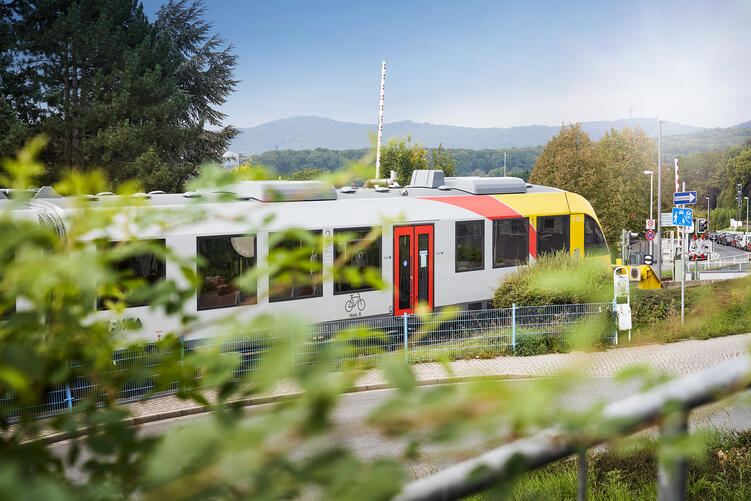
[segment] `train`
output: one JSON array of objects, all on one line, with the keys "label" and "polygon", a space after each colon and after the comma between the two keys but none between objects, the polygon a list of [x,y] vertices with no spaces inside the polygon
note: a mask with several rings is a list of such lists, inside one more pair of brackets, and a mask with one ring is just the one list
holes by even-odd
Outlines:
[{"label": "train", "polygon": [[[164,231],[152,229],[136,236],[168,246],[175,255],[189,258],[202,257],[198,272],[201,284],[185,312],[206,323],[230,315],[249,317],[264,313],[275,315],[293,314],[313,323],[372,317],[391,317],[454,306],[470,310],[490,307],[494,290],[507,274],[533,262],[543,253],[565,251],[574,256],[608,256],[608,247],[600,224],[590,203],[579,194],[526,182],[514,177],[446,177],[441,170],[417,170],[407,186],[335,187],[321,181],[241,181],[221,188],[221,197],[212,192],[162,193],[135,194],[146,208],[179,211],[188,205],[201,207],[205,217]],[[324,280],[300,285],[277,283],[275,276],[258,276],[255,295],[236,287],[232,280],[267,259],[274,246],[294,247],[303,243],[277,237],[292,227],[306,230],[330,243],[312,248],[306,257],[326,268],[339,260],[378,274],[387,287],[377,288],[366,282],[352,283],[330,275]],[[136,320],[140,326],[137,336],[153,341],[179,328],[178,321],[147,304],[129,304],[121,317],[101,306],[98,315],[113,321]],[[64,235],[67,216],[76,206],[71,198],[55,196],[54,191],[42,189],[23,211]],[[132,258],[124,265],[148,282],[168,278],[183,280],[178,264],[146,254]],[[110,193],[88,197],[93,208],[104,197],[121,197]],[[349,235],[346,243],[331,243],[342,234]]]}]

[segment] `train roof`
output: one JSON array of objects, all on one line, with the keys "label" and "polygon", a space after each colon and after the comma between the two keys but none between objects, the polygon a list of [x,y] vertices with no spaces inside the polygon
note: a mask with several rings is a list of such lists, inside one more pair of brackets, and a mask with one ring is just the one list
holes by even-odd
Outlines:
[{"label": "train roof", "polygon": [[[212,191],[208,190],[173,194],[155,191],[124,196],[119,196],[109,192],[87,195],[93,206],[106,197],[115,199],[128,198],[145,200],[149,206],[176,206],[198,202],[207,203],[255,202],[270,203],[276,202],[354,200],[360,199],[415,198],[479,195],[527,194],[563,192],[559,189],[525,183],[522,179],[510,177],[443,177],[442,171],[414,171],[411,184],[403,187],[378,186],[374,188],[347,186],[336,189],[330,184],[320,181],[244,181]],[[62,197],[49,187],[45,187],[35,190],[33,200],[40,200],[63,209],[73,208],[77,199],[73,197]],[[2,197],[12,197],[14,190],[0,189],[0,208],[5,201]],[[228,194],[231,198],[215,196],[220,194]]]}]

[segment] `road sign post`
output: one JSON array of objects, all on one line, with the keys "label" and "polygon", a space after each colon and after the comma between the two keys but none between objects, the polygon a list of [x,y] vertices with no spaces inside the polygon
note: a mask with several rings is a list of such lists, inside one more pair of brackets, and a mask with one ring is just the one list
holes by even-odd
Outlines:
[{"label": "road sign post", "polygon": [[[685,228],[693,226],[693,210],[684,208],[673,208],[672,215],[672,221],[674,225],[683,228],[682,235],[681,262],[682,277],[681,278],[681,324],[685,325],[685,286],[686,260],[688,245],[688,232]],[[677,195],[688,195],[693,194],[694,202],[696,198],[695,192],[674,193],[674,202],[678,198]],[[692,203],[683,201],[684,197],[680,197],[681,203]]]},{"label": "road sign post", "polygon": [[655,237],[655,232],[651,229],[646,232],[645,236],[647,240],[652,241]]},{"label": "road sign post", "polygon": [[684,230],[683,235],[684,243],[682,249],[681,248],[682,254],[681,265],[682,269],[681,288],[681,324],[685,326],[685,278],[687,269],[686,265],[686,261],[688,242],[688,235]]}]

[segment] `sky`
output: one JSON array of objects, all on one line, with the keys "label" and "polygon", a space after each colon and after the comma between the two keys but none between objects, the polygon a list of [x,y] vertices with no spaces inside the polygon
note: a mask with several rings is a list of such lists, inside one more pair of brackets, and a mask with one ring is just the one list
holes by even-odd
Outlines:
[{"label": "sky", "polygon": [[[241,82],[221,110],[227,114],[227,123],[243,128],[290,116],[315,115],[350,122],[377,123],[381,61],[387,61],[384,118],[386,123],[404,120],[476,127],[498,127],[658,116],[669,121],[704,127],[728,127],[751,119],[751,0],[693,1],[630,0],[626,2],[598,1],[505,2],[500,0],[426,1],[365,1],[207,0],[205,19],[213,23],[215,31],[233,46],[238,59],[235,75]],[[144,9],[152,19],[162,1],[145,0]]]}]

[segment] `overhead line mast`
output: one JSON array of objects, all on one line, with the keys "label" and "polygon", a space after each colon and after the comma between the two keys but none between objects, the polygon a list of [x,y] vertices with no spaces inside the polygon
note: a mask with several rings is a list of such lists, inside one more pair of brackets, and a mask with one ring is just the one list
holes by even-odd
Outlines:
[{"label": "overhead line mast", "polygon": [[384,99],[385,83],[386,61],[382,61],[381,83],[380,90],[379,120],[377,134],[376,168],[375,179],[380,179],[380,163],[382,139],[383,121]]}]

